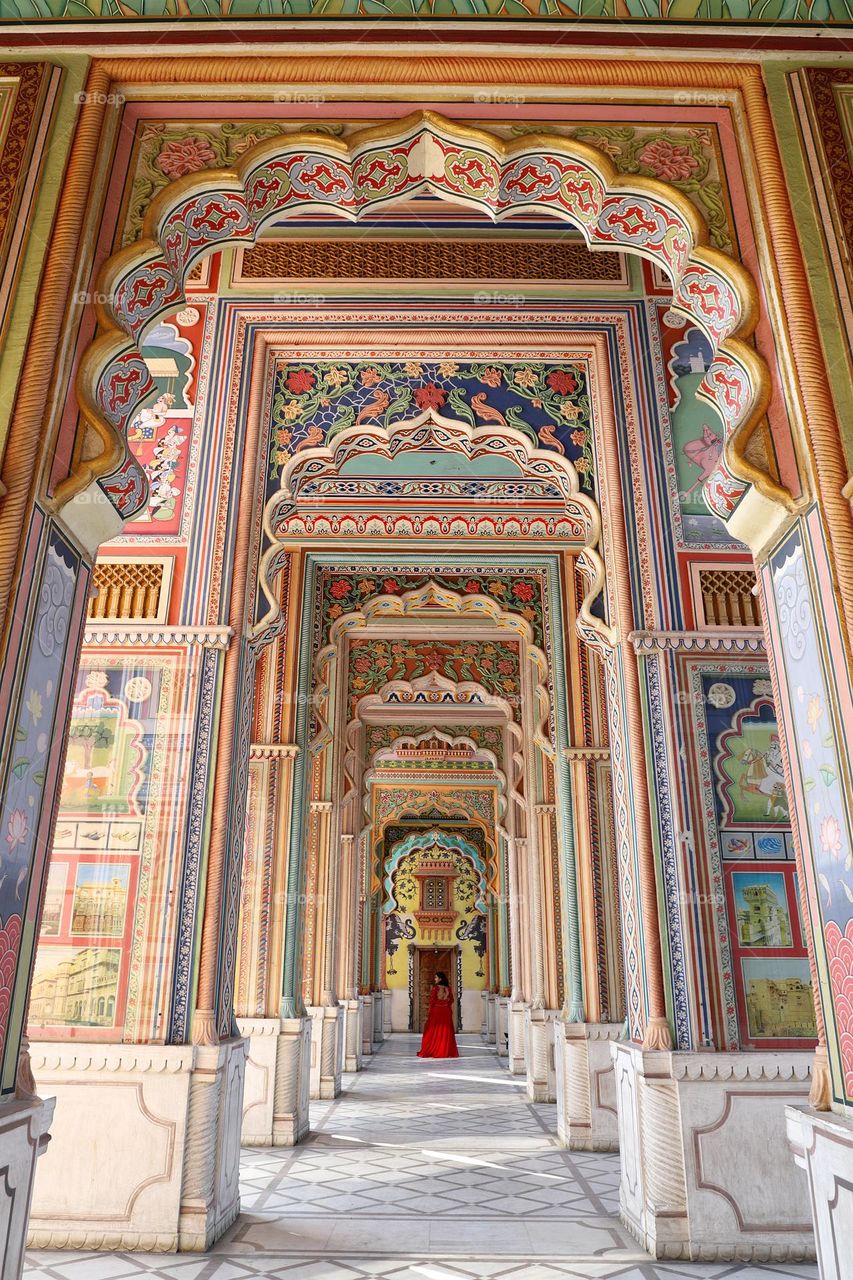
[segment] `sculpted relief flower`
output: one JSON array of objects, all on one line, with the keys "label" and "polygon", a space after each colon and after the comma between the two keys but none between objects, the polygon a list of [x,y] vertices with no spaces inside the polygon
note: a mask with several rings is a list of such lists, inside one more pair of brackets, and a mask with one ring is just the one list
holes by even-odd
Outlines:
[{"label": "sculpted relief flower", "polygon": [[191,136],[165,143],[156,160],[157,165],[168,178],[175,179],[196,172],[215,163],[216,156],[209,142],[201,136]]},{"label": "sculpted relief flower", "polygon": [[658,177],[665,180],[685,180],[690,178],[699,167],[699,161],[686,146],[676,144],[665,138],[649,141],[639,154],[640,163],[650,170]]}]

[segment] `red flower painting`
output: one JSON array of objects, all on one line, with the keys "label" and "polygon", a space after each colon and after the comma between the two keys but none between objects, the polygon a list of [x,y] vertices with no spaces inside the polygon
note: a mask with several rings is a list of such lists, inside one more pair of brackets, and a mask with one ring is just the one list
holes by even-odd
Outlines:
[{"label": "red flower painting", "polygon": [[577,380],[574,374],[567,370],[557,370],[547,375],[546,380],[547,385],[554,391],[561,395],[568,395],[577,390],[578,384]]},{"label": "red flower painting", "polygon": [[316,382],[316,376],[307,369],[297,369],[289,372],[285,380],[285,384],[290,392],[297,394],[304,394],[312,390]]},{"label": "red flower painting", "polygon": [[385,578],[382,583],[382,588],[385,593],[390,594],[397,594],[401,590],[399,582],[395,579],[391,578]]},{"label": "red flower painting", "polygon": [[330,594],[336,599],[339,600],[346,596],[350,591],[351,584],[349,580],[345,579],[337,579],[331,585],[329,589]]},{"label": "red flower painting", "polygon": [[20,915],[15,914],[10,916],[0,930],[0,1052],[5,1042],[9,1015],[13,991],[22,930],[22,920]]},{"label": "red flower painting", "polygon": [[844,934],[833,920],[828,923],[825,930],[825,938],[829,963],[829,976],[835,999],[835,1015],[839,1038],[842,1064],[845,1080],[845,1089],[848,1097],[853,1097],[853,919],[849,919]]},{"label": "red flower painting", "polygon": [[533,587],[530,583],[522,581],[514,583],[512,589],[512,593],[519,601],[526,602],[530,602],[533,598],[535,593]]},{"label": "red flower painting", "polygon": [[420,409],[430,408],[436,410],[442,408],[448,393],[432,384],[428,383],[421,387],[414,390],[414,398]]}]

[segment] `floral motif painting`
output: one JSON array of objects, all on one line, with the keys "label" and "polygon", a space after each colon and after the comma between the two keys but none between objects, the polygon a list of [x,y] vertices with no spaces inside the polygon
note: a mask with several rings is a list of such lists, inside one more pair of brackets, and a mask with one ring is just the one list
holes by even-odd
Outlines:
[{"label": "floral motif painting", "polygon": [[406,361],[347,361],[282,364],[276,371],[273,392],[270,479],[275,480],[291,454],[321,445],[343,431],[360,425],[385,428],[412,419],[427,409],[473,427],[509,427],[524,434],[534,447],[555,451],[572,459],[584,489],[594,490],[594,468],[590,402],[586,373],[579,365],[569,363],[433,360],[414,359]]},{"label": "floral motif painting", "polygon": [[518,645],[501,642],[460,641],[454,642],[408,641],[377,638],[351,642],[348,682],[350,714],[354,715],[359,699],[393,680],[413,680],[433,672],[458,682],[470,681],[482,684],[487,691],[513,703],[518,701],[520,686]]},{"label": "floral motif painting", "polygon": [[323,643],[327,643],[331,624],[338,618],[356,611],[367,601],[376,597],[401,595],[431,582],[462,595],[484,595],[492,598],[509,613],[518,614],[531,624],[534,644],[544,648],[544,609],[541,577],[534,573],[490,572],[478,569],[465,573],[374,571],[348,573],[327,571],[322,574],[320,589]]}]

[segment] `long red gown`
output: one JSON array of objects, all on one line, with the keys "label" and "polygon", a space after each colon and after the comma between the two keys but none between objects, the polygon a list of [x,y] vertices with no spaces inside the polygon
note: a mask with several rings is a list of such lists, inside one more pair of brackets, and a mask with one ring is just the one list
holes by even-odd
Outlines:
[{"label": "long red gown", "polygon": [[[455,1058],[459,1056],[453,1028],[452,999],[451,989],[435,985],[431,988],[429,1013],[425,1027],[421,1046],[418,1056],[425,1058]],[[439,992],[444,993],[444,998],[440,998]]]}]

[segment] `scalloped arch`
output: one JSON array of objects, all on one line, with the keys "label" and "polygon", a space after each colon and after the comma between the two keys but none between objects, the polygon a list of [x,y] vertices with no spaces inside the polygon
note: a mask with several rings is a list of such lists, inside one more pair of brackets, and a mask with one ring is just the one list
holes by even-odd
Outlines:
[{"label": "scalloped arch", "polygon": [[485,901],[487,886],[487,868],[477,848],[458,834],[450,835],[439,829],[433,828],[423,832],[415,832],[406,838],[393,849],[386,865],[386,872],[383,883],[385,898],[383,905],[383,914],[387,914],[394,910],[396,905],[393,886],[393,875],[402,858],[411,852],[432,847],[437,847],[450,852],[460,852],[471,861],[478,876],[478,897],[475,909],[485,914],[487,910]]},{"label": "scalloped arch", "polygon": [[767,473],[745,459],[743,451],[769,400],[769,372],[763,360],[748,343],[758,314],[755,284],[740,263],[710,246],[704,221],[685,197],[658,180],[618,175],[609,157],[585,144],[547,133],[527,135],[511,142],[420,110],[400,120],[355,134],[347,143],[310,134],[267,139],[246,152],[233,169],[207,170],[176,180],[155,199],[146,214],[141,240],[111,255],[100,273],[96,293],[101,333],[84,353],[75,388],[83,419],[101,440],[101,453],[79,461],[55,494],[60,505],[91,484],[97,484],[124,520],[131,517],[145,501],[145,477],[126,444],[126,429],[136,405],[152,388],[139,346],[151,326],[184,304],[184,282],[198,258],[227,246],[252,244],[272,221],[314,210],[335,211],[349,222],[422,192],[480,210],[495,222],[521,212],[546,212],[579,228],[591,248],[606,247],[644,256],[658,264],[673,282],[673,306],[706,333],[715,355],[698,392],[716,406],[725,425],[725,446],[717,469],[706,482],[703,493],[711,510],[724,520],[732,515],[750,484],[775,502],[788,496]]}]

